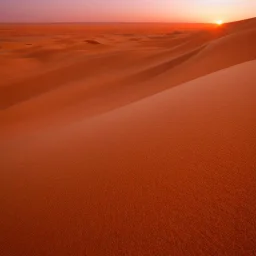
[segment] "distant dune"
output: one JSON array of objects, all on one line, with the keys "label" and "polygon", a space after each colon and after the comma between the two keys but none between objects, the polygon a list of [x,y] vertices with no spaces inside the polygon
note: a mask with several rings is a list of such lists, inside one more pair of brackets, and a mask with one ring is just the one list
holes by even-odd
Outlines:
[{"label": "distant dune", "polygon": [[256,161],[255,157],[256,141],[255,97],[256,93],[256,37],[255,18],[219,26],[200,24],[142,24],[52,25],[0,25],[0,74],[2,165],[1,224],[1,256],[68,255],[77,256],[134,255],[182,255],[256,255]]}]

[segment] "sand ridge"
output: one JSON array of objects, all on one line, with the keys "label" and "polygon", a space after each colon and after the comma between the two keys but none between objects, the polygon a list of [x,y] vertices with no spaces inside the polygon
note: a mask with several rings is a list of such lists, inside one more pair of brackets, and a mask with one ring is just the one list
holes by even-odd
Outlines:
[{"label": "sand ridge", "polygon": [[[14,27],[2,26],[1,32],[9,43],[2,46],[9,50],[0,57],[0,66],[13,65],[15,76],[1,69],[1,141],[2,190],[1,235],[2,252],[4,256],[15,255],[78,255],[94,256],[107,255],[178,255],[255,255],[256,231],[255,151],[256,147],[255,120],[254,113],[256,108],[254,96],[256,91],[255,19],[215,27],[203,25],[144,25],[129,24],[87,26],[83,25],[23,26],[14,33]],[[19,57],[30,72],[24,72],[19,63],[14,65]],[[85,29],[88,33],[83,35]]]}]

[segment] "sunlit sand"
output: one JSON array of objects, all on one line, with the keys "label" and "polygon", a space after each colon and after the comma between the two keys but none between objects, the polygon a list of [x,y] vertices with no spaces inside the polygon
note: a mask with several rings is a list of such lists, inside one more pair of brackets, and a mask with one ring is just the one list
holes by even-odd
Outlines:
[{"label": "sunlit sand", "polygon": [[0,25],[0,38],[1,155],[1,239],[0,254],[4,256],[146,256],[225,255],[229,256],[256,255],[256,222],[255,149],[256,71],[256,18],[218,26],[212,24],[100,24]]}]

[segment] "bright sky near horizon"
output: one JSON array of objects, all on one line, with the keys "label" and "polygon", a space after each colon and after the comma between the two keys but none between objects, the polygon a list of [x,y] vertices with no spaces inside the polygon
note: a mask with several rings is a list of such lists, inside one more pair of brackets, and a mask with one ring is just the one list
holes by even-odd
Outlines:
[{"label": "bright sky near horizon", "polygon": [[213,22],[217,20],[222,20],[225,22],[250,18],[256,16],[256,0],[0,0],[0,22],[113,22],[117,21],[124,22],[203,22]]}]

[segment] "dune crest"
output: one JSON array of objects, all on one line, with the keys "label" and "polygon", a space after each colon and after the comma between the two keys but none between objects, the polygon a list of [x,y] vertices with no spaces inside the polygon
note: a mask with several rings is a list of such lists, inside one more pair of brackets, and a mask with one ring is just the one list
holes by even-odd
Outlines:
[{"label": "dune crest", "polygon": [[[14,43],[5,45],[12,50],[0,60],[0,65],[14,65],[19,57],[32,73],[19,74],[11,79],[6,71],[0,71],[3,79],[0,85],[1,97],[2,188],[1,199],[1,252],[4,256],[65,255],[83,256],[152,255],[255,255],[256,233],[256,177],[255,173],[256,123],[255,114],[256,77],[255,32],[254,19],[228,24],[220,28],[193,25],[177,25],[170,30],[166,25],[130,25],[87,28],[91,35],[84,37],[81,31],[84,27],[69,27],[70,34],[65,33],[68,25],[44,27],[29,30],[31,34],[25,41],[12,34]],[[48,31],[49,37],[37,38],[39,31]],[[31,48],[23,49],[21,42]]]}]

